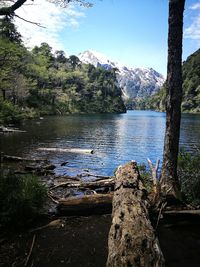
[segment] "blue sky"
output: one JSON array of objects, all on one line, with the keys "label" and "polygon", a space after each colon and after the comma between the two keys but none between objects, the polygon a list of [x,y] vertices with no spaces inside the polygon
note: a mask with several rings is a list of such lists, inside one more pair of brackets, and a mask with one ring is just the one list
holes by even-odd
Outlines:
[{"label": "blue sky", "polygon": [[[40,42],[47,42],[55,49],[63,49],[68,55],[77,54],[86,50],[95,50],[104,54],[112,60],[131,67],[151,67],[166,76],[167,54],[167,35],[168,27],[167,23],[168,17],[168,0],[162,0],[91,0],[94,6],[88,9],[82,8],[75,5],[71,5],[65,10],[55,6],[45,0],[41,1],[35,0],[35,10],[33,13],[33,7],[28,6],[18,11],[21,16],[31,19],[45,25],[45,29],[38,29],[36,26],[24,24],[21,20],[16,21],[21,32],[24,36],[28,46],[39,45]],[[186,5],[184,21],[184,35],[183,60],[200,47],[200,0],[186,0]]]}]

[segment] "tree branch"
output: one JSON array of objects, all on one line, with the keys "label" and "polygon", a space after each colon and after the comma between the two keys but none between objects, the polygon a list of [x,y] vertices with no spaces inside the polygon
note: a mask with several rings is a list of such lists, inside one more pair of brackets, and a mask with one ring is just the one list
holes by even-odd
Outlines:
[{"label": "tree branch", "polygon": [[8,7],[4,7],[0,8],[0,16],[9,16],[14,14],[14,11],[21,7],[27,0],[17,0],[14,4]]},{"label": "tree branch", "polygon": [[43,26],[39,23],[27,20],[15,14],[15,18],[16,17],[24,21],[35,25],[42,28],[47,28]]}]

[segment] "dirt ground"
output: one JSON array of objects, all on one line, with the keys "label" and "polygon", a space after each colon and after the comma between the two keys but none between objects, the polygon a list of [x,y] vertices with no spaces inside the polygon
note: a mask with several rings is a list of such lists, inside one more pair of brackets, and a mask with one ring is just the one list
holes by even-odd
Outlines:
[{"label": "dirt ground", "polygon": [[[107,239],[111,221],[110,215],[96,215],[88,217],[63,217],[53,226],[45,227],[32,232],[28,231],[16,234],[10,234],[0,240],[0,267],[6,267],[10,266],[15,267],[23,266],[40,267],[61,267],[65,266],[74,267],[105,267],[107,256]],[[161,225],[158,232],[162,250],[166,259],[166,267],[200,267],[200,221],[190,224],[186,222],[174,226],[169,224]],[[39,223],[46,226],[47,221]],[[31,245],[33,245],[31,253],[30,252]]]}]

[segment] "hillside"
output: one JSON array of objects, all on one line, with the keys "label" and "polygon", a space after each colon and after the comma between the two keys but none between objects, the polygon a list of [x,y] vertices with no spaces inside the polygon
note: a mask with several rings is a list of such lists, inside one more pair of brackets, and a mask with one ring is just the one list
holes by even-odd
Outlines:
[{"label": "hillside", "polygon": [[105,69],[109,70],[113,69],[117,69],[117,76],[118,84],[122,91],[122,96],[126,102],[132,102],[133,99],[139,99],[148,97],[153,95],[160,90],[160,88],[163,84],[164,80],[163,76],[151,68],[131,68],[124,66],[122,66],[118,63],[114,62],[109,59],[104,55],[95,51],[86,51],[77,55],[81,61],[88,64],[89,63],[97,67],[102,67]]},{"label": "hillside", "polygon": [[[199,48],[196,52],[189,56],[185,62],[183,62],[183,91],[182,112],[200,113],[200,50]],[[152,97],[146,100],[143,106],[147,109],[153,109],[163,111],[165,110],[165,97],[166,99],[165,87],[163,86],[161,90],[156,94]]]},{"label": "hillside", "polygon": [[53,52],[51,47],[47,43],[43,43],[39,46],[35,46],[32,50],[28,50],[24,45],[19,34],[10,19],[6,18],[0,21],[0,60],[1,64],[0,73],[0,124],[3,123],[17,122],[24,118],[28,118],[38,116],[56,114],[62,115],[70,113],[118,113],[126,111],[122,98],[121,90],[117,84],[117,79],[115,69],[108,70],[88,64],[81,63],[79,59],[74,55],[66,57],[64,51],[57,51]]}]

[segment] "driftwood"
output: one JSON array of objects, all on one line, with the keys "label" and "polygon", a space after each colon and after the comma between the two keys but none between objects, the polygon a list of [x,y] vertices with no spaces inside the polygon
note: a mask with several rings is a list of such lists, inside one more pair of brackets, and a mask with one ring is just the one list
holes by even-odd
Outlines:
[{"label": "driftwood", "polygon": [[180,216],[181,215],[193,215],[200,216],[200,211],[199,209],[197,210],[167,210],[163,212],[163,215]]},{"label": "driftwood", "polygon": [[103,194],[85,195],[80,197],[76,197],[60,200],[59,199],[58,210],[61,214],[70,215],[82,215],[84,216],[94,214],[102,214],[111,213],[112,209],[112,201],[113,195],[114,194],[111,193],[107,194]]},{"label": "driftwood", "polygon": [[47,162],[47,161],[46,159],[42,159],[28,158],[20,157],[16,156],[4,155],[2,153],[1,157],[3,160],[8,161],[14,161],[18,162],[21,161],[36,162],[40,162],[42,161]]},{"label": "driftwood", "polygon": [[55,169],[56,167],[56,166],[52,164],[48,164],[48,165],[39,166],[35,166],[29,165],[31,166],[26,166],[24,167],[25,171],[42,171],[47,170],[47,171],[51,170],[50,171]]},{"label": "driftwood", "polygon": [[35,228],[29,231],[31,232],[35,232],[49,227],[52,228],[59,228],[64,226],[64,220],[60,219],[55,219],[57,220],[54,220],[45,225]]},{"label": "driftwood", "polygon": [[27,131],[20,130],[16,128],[10,128],[2,126],[0,126],[0,132],[3,133],[14,133],[15,132],[24,133]]},{"label": "driftwood", "polygon": [[32,241],[30,249],[28,254],[24,265],[25,267],[28,266],[29,261],[32,253],[33,249],[35,243],[36,235],[34,235]]},{"label": "driftwood", "polygon": [[99,175],[88,173],[84,173],[79,175],[82,177],[96,177],[97,178],[96,181],[98,180],[111,179],[111,176],[107,176]]},{"label": "driftwood", "polygon": [[51,190],[60,187],[72,188],[83,189],[95,189],[103,187],[114,187],[115,181],[115,180],[111,178],[111,179],[102,180],[91,182],[80,182],[68,181],[60,183],[59,184],[52,187],[51,186]]},{"label": "driftwood", "polygon": [[86,149],[70,148],[39,148],[36,150],[42,151],[57,152],[65,152],[76,153],[80,153],[93,154],[94,152],[94,150],[90,149]]},{"label": "driftwood", "polygon": [[154,230],[149,219],[148,208],[149,204],[146,191],[141,182],[137,166],[135,162],[131,162],[118,169],[116,175],[116,182],[113,200],[112,223],[111,229],[110,229],[108,245],[109,251],[107,263],[107,267],[124,267],[130,266],[151,267],[164,266],[164,260],[157,237],[155,235]]}]

